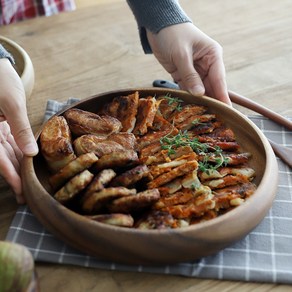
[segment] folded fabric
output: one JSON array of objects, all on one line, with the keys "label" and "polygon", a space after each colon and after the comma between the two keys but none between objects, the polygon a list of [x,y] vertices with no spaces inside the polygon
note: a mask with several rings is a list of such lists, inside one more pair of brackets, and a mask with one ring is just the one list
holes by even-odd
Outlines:
[{"label": "folded fabric", "polygon": [[[106,261],[89,256],[66,245],[57,239],[43,227],[29,210],[28,206],[22,206],[18,209],[5,239],[25,245],[32,253],[36,261],[91,267],[103,269],[127,271],[181,275],[192,277],[218,279],[292,284],[292,230],[291,226],[292,218],[292,170],[278,159],[280,177],[277,195],[272,207],[264,219],[253,231],[240,241],[213,256],[206,257],[196,261],[179,263],[174,265],[148,266],[138,266],[124,265]],[[257,116],[250,118],[263,132],[269,139],[292,148],[292,133],[287,131],[282,127],[265,118]],[[52,100],[48,101],[45,119],[60,110],[79,100],[77,99],[72,98],[63,104]]]}]

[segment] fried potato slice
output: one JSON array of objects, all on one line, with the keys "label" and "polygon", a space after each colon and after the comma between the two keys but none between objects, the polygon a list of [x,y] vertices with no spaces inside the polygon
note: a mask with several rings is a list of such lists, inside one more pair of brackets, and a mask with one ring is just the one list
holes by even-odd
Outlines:
[{"label": "fried potato slice", "polygon": [[158,210],[153,210],[140,219],[135,225],[136,228],[141,229],[159,229],[176,228],[189,226],[189,223],[185,220],[175,219],[172,215],[167,212],[165,212]]},{"label": "fried potato slice", "polygon": [[90,183],[94,176],[92,173],[87,170],[84,170],[84,171],[76,175],[63,186],[60,190],[55,193],[54,198],[61,203],[64,204],[71,200]]},{"label": "fried potato slice", "polygon": [[78,156],[89,152],[93,152],[97,155],[96,156],[100,157],[106,154],[109,154],[113,152],[122,151],[126,149],[120,144],[114,141],[110,141],[106,139],[102,139],[101,137],[94,136],[96,135],[86,134],[88,135],[83,135],[79,137],[74,140],[73,145],[75,151]]},{"label": "fried potato slice", "polygon": [[110,188],[105,188],[97,192],[92,193],[84,199],[82,205],[82,209],[87,213],[98,212],[104,208],[106,203],[117,198],[128,196],[137,194],[136,193],[136,189],[130,189],[123,187],[108,187]]},{"label": "fried potato slice", "polygon": [[160,194],[158,189],[157,189],[150,189],[137,193],[136,195],[132,195],[119,198],[112,201],[108,206],[109,211],[115,213],[131,213],[150,206],[160,199]]},{"label": "fried potato slice", "polygon": [[48,179],[50,184],[55,190],[60,188],[67,180],[86,169],[91,168],[89,167],[99,159],[97,157],[94,153],[90,152],[92,153],[87,153],[80,156],[70,162],[56,173]]},{"label": "fried potato slice", "polygon": [[94,170],[98,172],[102,170],[103,169],[110,169],[108,168],[117,169],[115,168],[130,166],[138,163],[139,161],[138,156],[136,152],[132,150],[123,150],[125,151],[121,151],[108,154],[102,156],[94,165]]},{"label": "fried potato slice", "polygon": [[87,198],[91,193],[100,191],[101,190],[116,176],[116,173],[111,169],[104,169],[96,175],[92,181],[87,188],[85,193],[84,198]]},{"label": "fried potato slice", "polygon": [[54,173],[76,158],[72,145],[71,133],[67,123],[64,117],[60,116],[53,116],[45,125],[40,135],[40,145],[41,151],[49,167],[50,171]]},{"label": "fried potato slice", "polygon": [[72,132],[76,136],[80,136],[86,134],[91,134],[101,136],[107,136],[113,133],[119,132],[123,126],[120,121],[114,117],[106,115],[100,115],[90,112],[79,109],[73,108],[65,111],[64,115]]},{"label": "fried potato slice", "polygon": [[114,181],[111,182],[111,186],[121,186],[128,187],[133,185],[142,179],[149,176],[149,170],[147,166],[145,165],[139,165],[121,174],[112,180]]},{"label": "fried potato slice", "polygon": [[116,214],[102,214],[90,216],[87,216],[87,218],[91,219],[91,220],[106,224],[117,226],[126,227],[133,227],[134,224],[134,220],[132,216],[128,214],[114,213]]}]

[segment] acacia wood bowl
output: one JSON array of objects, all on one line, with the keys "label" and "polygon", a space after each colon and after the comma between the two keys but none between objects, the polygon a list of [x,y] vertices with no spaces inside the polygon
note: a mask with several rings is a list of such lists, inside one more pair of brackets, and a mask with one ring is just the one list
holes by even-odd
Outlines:
[{"label": "acacia wood bowl", "polygon": [[[54,199],[49,192],[47,167],[41,153],[34,158],[25,157],[22,164],[22,173],[24,193],[27,203],[33,213],[44,226],[49,231],[69,245],[90,255],[116,262],[128,264],[168,264],[193,260],[213,254],[236,242],[245,236],[260,223],[270,208],[277,190],[278,178],[278,168],[275,156],[268,141],[259,129],[246,117],[238,111],[216,100],[206,97],[195,97],[186,92],[172,89],[152,88],[136,88],[109,92],[90,97],[76,104],[72,107],[95,112],[103,103],[110,101],[114,96],[127,95],[137,90],[142,98],[151,95],[160,95],[169,93],[174,97],[178,97],[188,103],[194,103],[208,107],[209,111],[215,113],[225,124],[233,129],[241,146],[241,151],[253,153],[249,164],[256,170],[256,177],[254,181],[257,185],[257,190],[245,203],[225,214],[214,219],[184,228],[167,230],[140,230],[113,226],[89,220],[65,207]],[[42,126],[36,135],[38,141]],[[63,111],[56,114],[61,115]]]},{"label": "acacia wood bowl", "polygon": [[27,52],[18,44],[12,40],[3,36],[0,36],[0,44],[13,56],[15,63],[14,67],[21,79],[25,90],[26,96],[28,98],[31,94],[34,86],[35,80],[34,68],[31,60]]}]

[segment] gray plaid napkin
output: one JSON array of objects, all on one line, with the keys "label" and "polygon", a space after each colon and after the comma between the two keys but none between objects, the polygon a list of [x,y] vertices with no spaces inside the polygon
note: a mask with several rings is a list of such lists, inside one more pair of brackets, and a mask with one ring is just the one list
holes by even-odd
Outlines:
[{"label": "gray plaid napkin", "polygon": [[[21,206],[18,210],[9,229],[6,240],[20,243],[27,247],[33,255],[36,261],[76,265],[86,267],[91,267],[103,269],[181,275],[192,277],[230,280],[281,283],[292,284],[292,230],[291,226],[292,220],[292,170],[278,159],[280,177],[277,196],[271,209],[260,225],[243,239],[237,243],[212,256],[202,258],[196,261],[179,263],[174,265],[148,266],[132,266],[119,264],[102,260],[89,256],[66,245],[47,232],[30,211],[27,206]],[[292,148],[292,133],[265,118],[258,117],[249,117],[264,133],[269,139]],[[53,114],[76,101],[78,99],[71,99],[64,103],[60,103],[52,100],[48,101],[45,119]]]}]

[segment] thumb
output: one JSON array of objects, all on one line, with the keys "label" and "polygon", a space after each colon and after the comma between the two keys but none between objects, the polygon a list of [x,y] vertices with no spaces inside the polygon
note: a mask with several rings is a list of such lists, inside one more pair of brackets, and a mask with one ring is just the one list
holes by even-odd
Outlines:
[{"label": "thumb", "polygon": [[30,125],[27,115],[25,114],[18,115],[17,117],[7,117],[7,121],[10,127],[11,132],[14,138],[17,145],[24,155],[31,156],[35,156],[38,152],[38,147],[31,128]]},{"label": "thumb", "polygon": [[193,62],[192,58],[184,57],[185,60],[181,59],[178,63],[177,65],[178,73],[180,77],[180,87],[185,90],[189,91],[192,94],[196,96],[200,96],[204,95],[205,91],[205,88],[200,76],[193,66]]}]

